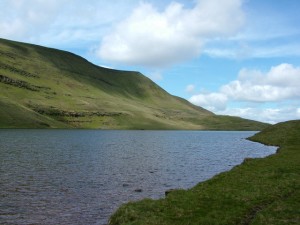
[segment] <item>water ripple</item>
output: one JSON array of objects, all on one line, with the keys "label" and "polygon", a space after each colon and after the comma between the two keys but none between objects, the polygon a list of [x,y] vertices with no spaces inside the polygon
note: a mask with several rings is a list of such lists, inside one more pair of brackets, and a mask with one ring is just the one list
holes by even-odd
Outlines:
[{"label": "water ripple", "polygon": [[144,198],[162,198],[166,189],[179,188],[190,188],[199,182],[207,179],[218,173],[225,171],[242,162],[244,158],[255,157],[263,157],[275,152],[277,148],[264,146],[244,139],[255,132],[226,132],[182,131],[108,131],[86,130],[0,130],[0,198],[0,224],[93,224],[101,225],[106,224],[109,217],[114,210],[123,203]]}]

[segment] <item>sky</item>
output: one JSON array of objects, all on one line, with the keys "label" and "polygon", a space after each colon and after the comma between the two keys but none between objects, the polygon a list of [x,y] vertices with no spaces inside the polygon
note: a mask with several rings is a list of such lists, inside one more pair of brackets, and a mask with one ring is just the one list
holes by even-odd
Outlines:
[{"label": "sky", "polygon": [[97,65],[116,69],[139,71],[151,79],[171,94],[187,99],[194,104],[205,108],[217,114],[239,116],[244,118],[273,123],[300,118],[300,0],[294,0],[146,0],[85,0],[0,0],[0,37],[7,39],[41,45],[69,51],[79,55]]}]

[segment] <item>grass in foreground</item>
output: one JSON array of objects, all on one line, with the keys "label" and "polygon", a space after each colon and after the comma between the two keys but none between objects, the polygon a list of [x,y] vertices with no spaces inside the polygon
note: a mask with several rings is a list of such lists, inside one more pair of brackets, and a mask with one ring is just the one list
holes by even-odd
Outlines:
[{"label": "grass in foreground", "polygon": [[275,145],[280,146],[278,153],[263,159],[246,159],[241,165],[237,166],[228,172],[222,173],[207,181],[199,184],[190,190],[178,190],[170,193],[165,199],[157,200],[146,199],[138,202],[132,202],[120,207],[110,220],[110,224],[114,225],[125,224],[157,224],[161,225],[168,224],[172,225],[181,224],[230,225],[239,224],[279,224],[300,224],[300,120],[274,125],[249,139],[270,145]]}]

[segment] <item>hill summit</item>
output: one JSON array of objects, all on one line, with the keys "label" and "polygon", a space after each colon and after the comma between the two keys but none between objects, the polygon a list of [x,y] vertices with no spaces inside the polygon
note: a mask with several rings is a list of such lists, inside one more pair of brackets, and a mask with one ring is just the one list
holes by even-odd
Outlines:
[{"label": "hill summit", "polygon": [[235,117],[225,116],[218,116],[181,98],[169,94],[148,78],[138,72],[114,70],[97,66],[89,62],[85,59],[69,52],[23,43],[0,39],[0,128],[83,128],[106,129],[169,129],[222,130],[262,130],[267,124]]}]

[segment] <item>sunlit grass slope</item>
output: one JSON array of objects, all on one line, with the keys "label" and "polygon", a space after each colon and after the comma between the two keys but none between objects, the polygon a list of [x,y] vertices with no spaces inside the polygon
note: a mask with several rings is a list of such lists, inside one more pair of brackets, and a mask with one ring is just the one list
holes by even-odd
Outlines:
[{"label": "sunlit grass slope", "polygon": [[243,164],[234,168],[228,172],[222,173],[207,181],[199,184],[190,190],[178,190],[169,193],[165,199],[157,200],[146,199],[138,202],[129,203],[122,206],[111,218],[110,224],[115,225],[138,225],[142,224],[153,225],[189,225],[227,225],[266,224],[264,225],[300,224],[300,120],[297,121],[292,121],[272,126],[251,138],[251,140],[260,142],[271,145],[276,145],[280,146],[278,153],[263,159],[246,159]]},{"label": "sunlit grass slope", "polygon": [[97,66],[78,56],[68,52],[23,43],[0,39],[0,128],[86,128],[109,129],[205,129],[228,130],[260,130],[268,125],[235,117],[220,117],[200,107],[195,106],[183,99],[171,95],[165,91],[145,76],[137,72],[113,70]]}]

